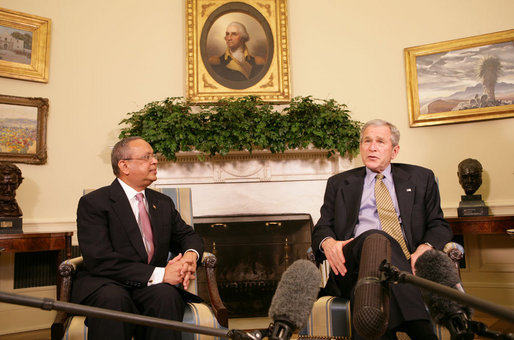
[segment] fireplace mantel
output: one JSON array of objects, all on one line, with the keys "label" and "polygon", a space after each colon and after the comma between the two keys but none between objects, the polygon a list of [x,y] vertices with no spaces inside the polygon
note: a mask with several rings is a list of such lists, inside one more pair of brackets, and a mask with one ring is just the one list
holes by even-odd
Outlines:
[{"label": "fireplace mantel", "polygon": [[[188,163],[212,161],[220,162],[262,159],[284,160],[301,159],[309,159],[328,158],[328,151],[314,148],[308,148],[306,149],[296,149],[286,150],[283,152],[273,153],[268,150],[253,150],[252,152],[246,151],[232,151],[225,155],[220,155],[210,156],[205,153],[193,151],[189,152],[180,152],[176,153],[176,159],[175,163]],[[166,158],[162,156],[158,157],[159,162],[169,162]],[[331,158],[339,157],[339,153],[335,153]],[[205,160],[199,159],[200,156],[205,157]]]},{"label": "fireplace mantel", "polygon": [[353,160],[349,157],[341,157],[338,153],[329,158],[324,150],[307,149],[309,150],[289,150],[283,153],[274,154],[268,151],[258,150],[251,152],[232,152],[225,156],[216,156],[200,162],[196,153],[179,153],[177,162],[166,161],[161,158],[158,164],[158,180],[153,184],[157,187],[191,187],[192,193],[194,216],[242,214],[263,214],[308,213],[317,222],[327,179],[333,175],[353,167]]},{"label": "fireplace mantel", "polygon": [[251,153],[246,151],[233,151],[225,155],[218,155],[207,157],[202,161],[197,157],[202,154],[198,152],[181,152],[176,154],[177,158],[176,162],[168,161],[164,157],[159,157],[159,179],[155,184],[159,186],[165,185],[180,184],[224,183],[294,181],[322,180],[351,167],[352,159],[347,156],[343,157],[336,153],[329,158],[326,150],[312,149],[299,149],[297,150],[287,150],[282,153],[275,153],[265,150],[255,150]]}]

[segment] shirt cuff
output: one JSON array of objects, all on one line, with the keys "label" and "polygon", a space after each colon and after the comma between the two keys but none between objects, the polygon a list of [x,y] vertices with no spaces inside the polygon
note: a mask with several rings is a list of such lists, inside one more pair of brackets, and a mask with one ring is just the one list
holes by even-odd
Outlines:
[{"label": "shirt cuff", "polygon": [[319,245],[319,250],[322,251],[320,252],[324,254],[324,251],[322,247],[323,242],[330,238],[333,238],[330,236],[325,237],[322,241],[321,241]]},{"label": "shirt cuff", "polygon": [[163,280],[165,272],[165,268],[163,267],[156,267],[150,278],[148,282],[148,286],[150,286],[158,284],[163,282]]},{"label": "shirt cuff", "polygon": [[197,256],[197,262],[199,258],[199,253],[194,249],[189,249],[185,251],[184,254],[191,251],[192,252],[194,252]]}]

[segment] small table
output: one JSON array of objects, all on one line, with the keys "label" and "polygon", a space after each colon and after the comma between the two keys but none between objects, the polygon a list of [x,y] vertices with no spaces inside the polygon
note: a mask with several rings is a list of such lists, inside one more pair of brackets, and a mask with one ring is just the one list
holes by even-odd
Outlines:
[{"label": "small table", "polygon": [[484,216],[460,217],[446,218],[455,234],[508,234],[506,230],[514,229],[514,216],[503,215],[501,216]]},{"label": "small table", "polygon": [[[57,232],[55,233],[32,233],[10,234],[0,234],[0,255],[3,253],[29,252],[46,251],[53,251],[57,252],[57,258],[56,271],[57,283],[59,283],[60,277],[57,273],[57,268],[63,260],[60,250],[64,250],[66,259],[71,258],[71,248],[73,232]],[[57,291],[57,296],[59,296],[59,291]],[[59,288],[59,284],[57,284],[57,288]]]}]

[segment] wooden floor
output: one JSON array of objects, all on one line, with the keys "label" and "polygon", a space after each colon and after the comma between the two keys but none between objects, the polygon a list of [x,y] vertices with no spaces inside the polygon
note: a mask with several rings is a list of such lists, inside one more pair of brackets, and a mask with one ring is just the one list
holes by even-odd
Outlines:
[{"label": "wooden floor", "polygon": [[[514,325],[510,323],[488,315],[480,312],[475,311],[475,313],[472,319],[473,321],[482,322],[487,326],[489,330],[494,331],[505,333],[514,333]],[[50,329],[45,329],[47,330],[42,330],[29,332],[19,333],[7,335],[0,335],[0,340],[50,340]],[[234,327],[242,325],[234,324],[229,329],[238,328],[242,327]],[[475,339],[488,339],[484,337],[480,337],[476,336]],[[262,325],[259,324],[255,328],[261,328]],[[266,320],[262,321],[259,320],[260,323],[267,322]]]}]

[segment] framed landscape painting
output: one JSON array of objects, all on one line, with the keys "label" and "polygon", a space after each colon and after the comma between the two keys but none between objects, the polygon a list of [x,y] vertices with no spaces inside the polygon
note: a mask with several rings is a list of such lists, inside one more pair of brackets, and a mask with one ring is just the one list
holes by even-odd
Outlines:
[{"label": "framed landscape painting", "polygon": [[514,29],[500,32],[443,42],[407,48],[404,50],[406,66],[407,90],[410,127],[416,127],[514,117]]},{"label": "framed landscape painting", "polygon": [[12,96],[0,95],[0,161],[6,161],[16,163],[45,164],[47,159],[46,136],[46,130],[48,110],[48,99],[44,98],[29,98]]},{"label": "framed landscape painting", "polygon": [[51,20],[49,19],[10,10],[0,8],[0,76],[40,82],[48,82],[49,49],[50,43],[50,28]]},{"label": "framed landscape painting", "polygon": [[287,0],[246,0],[234,2],[227,0],[186,0],[187,61],[187,97],[194,102],[214,102],[226,97],[236,97],[248,95],[258,95],[265,101],[284,102],[290,100],[289,63],[287,27]]}]

